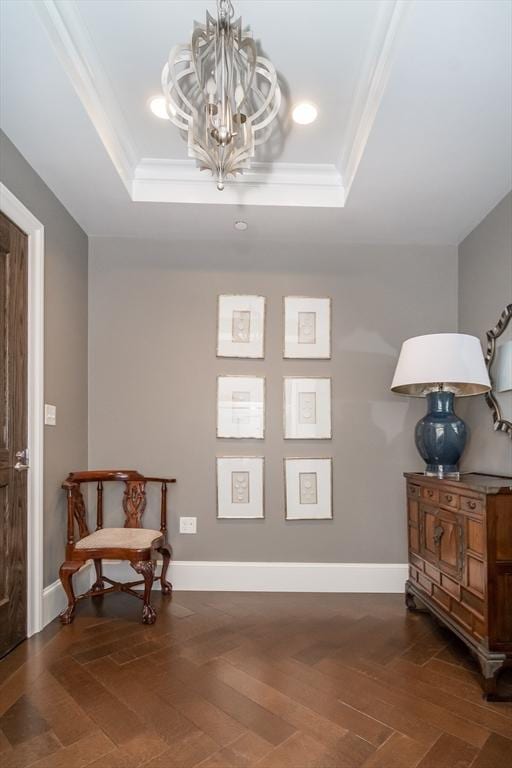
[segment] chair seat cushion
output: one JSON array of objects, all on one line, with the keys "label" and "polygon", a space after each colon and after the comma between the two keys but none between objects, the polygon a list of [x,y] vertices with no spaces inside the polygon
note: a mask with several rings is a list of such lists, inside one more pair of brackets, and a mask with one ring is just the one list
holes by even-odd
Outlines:
[{"label": "chair seat cushion", "polygon": [[137,550],[149,548],[154,540],[162,536],[161,532],[156,530],[139,528],[105,528],[96,531],[89,535],[83,538],[75,544],[75,549],[90,549],[113,548],[132,549]]}]

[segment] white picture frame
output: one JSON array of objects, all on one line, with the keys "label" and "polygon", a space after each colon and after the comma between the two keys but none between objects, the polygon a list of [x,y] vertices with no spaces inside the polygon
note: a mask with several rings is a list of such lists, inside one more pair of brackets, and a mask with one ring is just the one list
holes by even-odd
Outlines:
[{"label": "white picture frame", "polygon": [[216,459],[217,497],[217,519],[261,519],[265,518],[264,501],[264,457],[229,457],[223,456]]},{"label": "white picture frame", "polygon": [[265,322],[266,300],[265,296],[251,295],[225,294],[218,296],[217,325],[217,357],[238,358],[249,358],[253,359],[264,358]]},{"label": "white picture frame", "polygon": [[259,376],[223,375],[217,377],[217,438],[246,438],[263,439],[265,434],[265,377]]},{"label": "white picture frame", "polygon": [[283,385],[284,439],[332,439],[332,421],[331,416],[332,386],[330,377],[284,377]]},{"label": "white picture frame", "polygon": [[283,357],[295,359],[331,359],[331,298],[292,296],[286,296],[283,300],[284,330],[284,338]]},{"label": "white picture frame", "polygon": [[284,458],[285,489],[285,519],[289,521],[296,520],[328,520],[333,519],[332,464],[332,458]]}]

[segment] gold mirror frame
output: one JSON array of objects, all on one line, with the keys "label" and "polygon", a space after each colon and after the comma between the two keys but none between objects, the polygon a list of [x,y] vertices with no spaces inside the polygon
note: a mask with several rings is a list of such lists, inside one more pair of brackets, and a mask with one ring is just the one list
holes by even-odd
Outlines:
[{"label": "gold mirror frame", "polygon": [[[491,373],[491,369],[495,358],[497,339],[504,333],[512,319],[512,304],[508,304],[501,314],[495,327],[486,332],[487,342],[487,350],[485,358],[486,365],[491,381],[491,387],[493,387],[493,382]],[[493,388],[485,395],[487,403],[491,409],[495,431],[501,431],[507,434],[512,438],[512,422],[503,418],[502,412]]]}]

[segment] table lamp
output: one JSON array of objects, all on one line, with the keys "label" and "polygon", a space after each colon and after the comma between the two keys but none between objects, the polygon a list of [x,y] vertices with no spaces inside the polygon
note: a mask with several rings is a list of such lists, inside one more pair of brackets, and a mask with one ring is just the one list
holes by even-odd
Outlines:
[{"label": "table lamp", "polygon": [[394,393],[427,398],[428,412],[417,424],[415,430],[415,440],[419,453],[426,462],[425,475],[441,477],[459,476],[458,464],[464,449],[467,437],[467,425],[454,412],[454,398],[482,394],[490,390],[490,382],[479,339],[471,335],[452,333],[440,333],[410,338],[403,343],[391,387]]}]

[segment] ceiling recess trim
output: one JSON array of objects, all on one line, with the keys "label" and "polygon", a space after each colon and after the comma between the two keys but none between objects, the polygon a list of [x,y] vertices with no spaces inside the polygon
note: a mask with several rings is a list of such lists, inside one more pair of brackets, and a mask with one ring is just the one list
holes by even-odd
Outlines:
[{"label": "ceiling recess trim", "polygon": [[407,15],[415,0],[382,0],[367,53],[353,101],[353,106],[349,116],[346,135],[347,139],[338,163],[342,170],[346,194],[348,196],[364,152],[390,76],[400,33]]},{"label": "ceiling recess trim", "polygon": [[61,63],[102,142],[115,168],[129,192],[138,158],[134,145],[130,137],[129,130],[98,57],[88,31],[75,3],[69,0],[32,0],[32,5],[39,16]]},{"label": "ceiling recess trim", "polygon": [[414,0],[382,0],[348,120],[347,141],[341,149],[338,164],[253,163],[252,168],[234,180],[227,181],[223,193],[218,191],[209,174],[199,172],[193,160],[183,159],[139,158],[126,122],[75,0],[32,0],[32,4],[41,19],[58,57],[124,185],[133,201],[180,203],[329,207],[343,207],[355,177],[389,78],[400,29],[408,8]]},{"label": "ceiling recess trim", "polygon": [[252,163],[251,168],[234,180],[226,179],[224,191],[220,192],[212,181],[211,172],[200,172],[193,160],[160,160],[149,158],[141,160],[135,171],[131,194],[133,201],[217,204],[328,207],[343,207],[345,199],[341,175],[334,164]]}]

